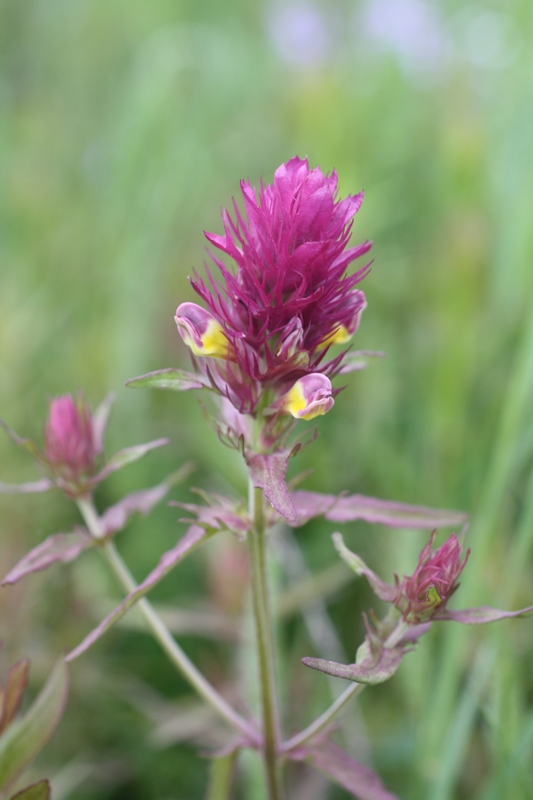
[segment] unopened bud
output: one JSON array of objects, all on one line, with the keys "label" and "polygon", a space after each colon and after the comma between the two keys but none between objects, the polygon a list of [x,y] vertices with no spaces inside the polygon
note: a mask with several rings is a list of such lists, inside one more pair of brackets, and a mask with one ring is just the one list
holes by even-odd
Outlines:
[{"label": "unopened bud", "polygon": [[91,409],[84,403],[81,394],[75,399],[69,395],[65,395],[56,398],[51,401],[44,434],[45,442],[45,455],[50,465],[60,470],[66,471],[74,478],[92,474],[95,469],[98,450],[95,440]]},{"label": "unopened bud", "polygon": [[398,599],[396,603],[406,620],[417,623],[426,621],[432,618],[435,613],[445,605],[458,586],[457,580],[465,565],[470,551],[462,558],[462,547],[455,533],[441,547],[436,550],[431,549],[436,534],[436,530],[421,552],[416,569],[411,577],[405,577],[401,583]]}]

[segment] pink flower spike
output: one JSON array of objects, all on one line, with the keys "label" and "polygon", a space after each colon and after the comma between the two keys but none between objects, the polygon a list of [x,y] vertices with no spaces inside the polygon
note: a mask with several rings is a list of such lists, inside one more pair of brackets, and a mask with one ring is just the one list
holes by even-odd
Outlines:
[{"label": "pink flower spike", "polygon": [[310,420],[329,411],[335,403],[332,394],[332,386],[330,381],[324,374],[314,373],[300,378],[284,396],[279,401],[280,409],[298,419]]},{"label": "pink flower spike", "polygon": [[330,344],[346,344],[356,331],[366,302],[364,294],[355,287],[367,275],[370,265],[366,264],[350,275],[347,271],[351,263],[365,254],[372,245],[368,242],[349,248],[353,219],[362,202],[362,193],[339,200],[337,173],[324,174],[319,167],[310,168],[307,160],[294,157],[277,169],[270,185],[261,182],[257,190],[244,180],[240,185],[243,209],[234,202],[232,212],[222,212],[223,234],[205,233],[212,248],[208,253],[220,275],[208,270],[205,280],[195,273],[192,285],[207,309],[185,302],[178,309],[176,320],[180,333],[195,355],[218,357],[217,363],[202,358],[196,365],[216,392],[229,400],[240,413],[254,415],[267,405],[273,407],[290,386],[302,378],[319,373],[330,378],[340,372],[346,352],[328,360],[325,353]]},{"label": "pink flower spike", "polygon": [[411,577],[405,576],[399,586],[397,599],[395,603],[401,612],[405,620],[411,623],[418,623],[427,621],[443,610],[447,602],[458,587],[457,580],[465,565],[470,553],[469,549],[462,560],[462,547],[455,533],[437,550],[431,549],[436,534],[434,530],[429,541],[421,552],[416,569]]},{"label": "pink flower spike", "polygon": [[180,305],[176,312],[175,320],[180,334],[186,345],[190,347],[194,354],[198,356],[210,356],[220,358],[226,358],[229,351],[229,343],[222,326],[208,311],[193,303],[187,302]]},{"label": "pink flower spike", "polygon": [[49,413],[44,432],[45,445],[44,456],[54,472],[73,484],[73,488],[83,482],[83,478],[94,474],[99,451],[96,441],[90,407],[84,403],[81,392],[76,399],[69,395],[64,395],[50,401]]}]

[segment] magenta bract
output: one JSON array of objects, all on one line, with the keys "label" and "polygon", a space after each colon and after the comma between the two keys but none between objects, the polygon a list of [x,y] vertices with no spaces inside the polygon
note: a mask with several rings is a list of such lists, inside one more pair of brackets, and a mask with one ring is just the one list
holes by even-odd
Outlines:
[{"label": "magenta bract", "polygon": [[366,301],[363,293],[354,287],[367,275],[369,264],[350,275],[346,274],[347,266],[370,249],[371,242],[347,249],[354,217],[362,202],[362,193],[337,200],[337,172],[326,175],[318,168],[310,169],[306,160],[296,157],[277,168],[272,185],[261,184],[259,193],[246,182],[241,182],[244,214],[234,202],[233,218],[227,211],[223,211],[224,235],[205,233],[209,243],[233,261],[231,269],[212,251],[210,256],[222,275],[217,280],[208,269],[206,282],[196,274],[191,284],[209,308],[203,320],[195,310],[195,330],[185,316],[183,306],[176,319],[186,344],[196,343],[195,355],[210,355],[204,347],[205,334],[196,321],[213,321],[210,332],[226,337],[229,343],[228,352],[214,352],[212,358],[200,358],[198,365],[219,392],[227,397],[242,413],[254,413],[264,392],[270,392],[269,401],[275,401],[303,376],[318,372],[330,376],[340,371],[343,353],[328,361],[326,356],[331,344],[346,344],[356,330]]}]

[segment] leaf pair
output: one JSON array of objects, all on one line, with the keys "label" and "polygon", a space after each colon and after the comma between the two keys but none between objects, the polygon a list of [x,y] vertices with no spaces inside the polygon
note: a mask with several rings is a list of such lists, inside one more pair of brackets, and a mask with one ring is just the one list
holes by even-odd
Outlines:
[{"label": "leaf pair", "polygon": [[14,584],[30,573],[44,570],[56,563],[69,563],[76,559],[83,551],[99,545],[102,540],[115,534],[123,528],[133,514],[138,513],[145,515],[168,494],[171,488],[181,481],[191,470],[191,466],[186,464],[157,486],[130,494],[106,510],[100,519],[102,532],[102,539],[94,537],[83,526],[77,526],[72,532],[54,534],[29,552],[15,565],[4,579],[2,585]]}]

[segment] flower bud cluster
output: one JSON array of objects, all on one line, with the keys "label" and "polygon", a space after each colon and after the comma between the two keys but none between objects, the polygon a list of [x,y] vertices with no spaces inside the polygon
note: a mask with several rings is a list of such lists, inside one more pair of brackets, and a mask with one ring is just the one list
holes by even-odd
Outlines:
[{"label": "flower bud cluster", "polygon": [[411,577],[405,576],[399,585],[397,598],[395,603],[406,621],[417,624],[432,619],[439,610],[443,610],[450,598],[458,587],[457,580],[465,565],[470,553],[468,549],[463,559],[461,545],[455,533],[438,549],[431,550],[436,534],[435,530],[420,554],[416,569]]}]

